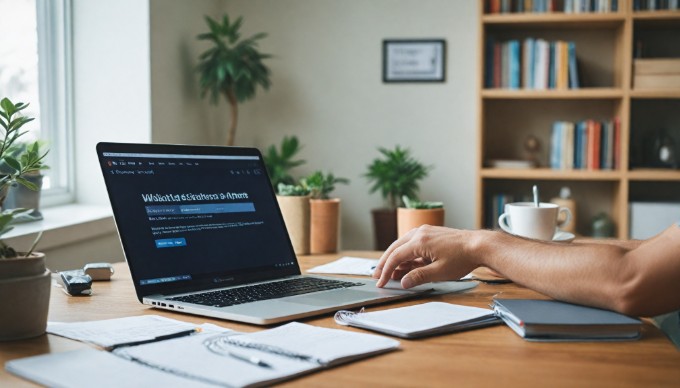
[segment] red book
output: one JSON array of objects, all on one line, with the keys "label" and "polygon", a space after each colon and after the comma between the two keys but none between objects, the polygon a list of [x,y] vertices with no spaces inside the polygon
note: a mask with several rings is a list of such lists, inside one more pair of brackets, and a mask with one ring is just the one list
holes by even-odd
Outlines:
[{"label": "red book", "polygon": [[601,160],[601,152],[602,136],[601,123],[595,121],[593,126],[594,132],[593,139],[595,144],[593,144],[593,169],[597,170],[601,168],[600,162]]}]

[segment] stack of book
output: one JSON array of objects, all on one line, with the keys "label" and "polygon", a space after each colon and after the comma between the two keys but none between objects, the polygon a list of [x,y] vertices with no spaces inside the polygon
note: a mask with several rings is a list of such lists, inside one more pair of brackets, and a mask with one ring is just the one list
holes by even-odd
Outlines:
[{"label": "stack of book", "polygon": [[668,10],[678,10],[680,1],[678,0],[633,0],[633,9],[636,11],[645,11]]},{"label": "stack of book", "polygon": [[490,39],[487,43],[487,57],[485,73],[485,84],[486,88],[531,89],[556,89],[579,88],[579,79],[575,42],[557,41],[550,42],[542,39],[528,38],[523,41],[515,40],[504,42],[496,42]]},{"label": "stack of book", "polygon": [[550,166],[554,169],[573,169],[606,170],[618,169],[620,164],[620,122],[618,118],[613,120],[605,121],[588,120],[577,122],[558,121],[553,123],[550,150]]},{"label": "stack of book", "polygon": [[[618,9],[618,0],[565,0],[561,1],[553,0],[487,0],[486,12],[491,14],[500,13],[545,13],[554,12],[577,13],[589,13],[616,12]],[[635,0],[635,3],[660,3],[664,2],[671,3],[678,0]]]}]

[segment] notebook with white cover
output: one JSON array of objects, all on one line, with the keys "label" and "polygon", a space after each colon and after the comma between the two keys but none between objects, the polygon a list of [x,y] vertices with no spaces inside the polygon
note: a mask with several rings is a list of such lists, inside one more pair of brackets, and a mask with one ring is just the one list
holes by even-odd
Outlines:
[{"label": "notebook with white cover", "polygon": [[[113,352],[120,356],[170,373],[221,386],[239,387],[246,386],[270,386],[271,384],[325,368],[397,349],[399,345],[398,341],[380,336],[319,327],[294,322],[276,328],[253,333],[202,334],[138,346],[119,348]],[[254,357],[266,363],[269,367],[260,366],[245,361],[239,357]],[[239,358],[231,356],[232,351],[238,354]]]},{"label": "notebook with white cover", "polygon": [[363,312],[339,311],[335,314],[335,319],[338,324],[362,328],[404,338],[416,338],[493,325],[501,322],[490,309],[479,308],[440,302],[430,302],[416,305],[373,312]]}]

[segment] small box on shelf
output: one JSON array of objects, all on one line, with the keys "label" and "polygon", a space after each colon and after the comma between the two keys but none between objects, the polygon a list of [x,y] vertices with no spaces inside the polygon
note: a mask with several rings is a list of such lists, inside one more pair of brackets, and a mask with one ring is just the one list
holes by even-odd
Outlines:
[{"label": "small box on shelf", "polygon": [[656,59],[634,59],[634,72],[633,87],[638,90],[647,89],[680,89],[680,58],[660,58]]}]

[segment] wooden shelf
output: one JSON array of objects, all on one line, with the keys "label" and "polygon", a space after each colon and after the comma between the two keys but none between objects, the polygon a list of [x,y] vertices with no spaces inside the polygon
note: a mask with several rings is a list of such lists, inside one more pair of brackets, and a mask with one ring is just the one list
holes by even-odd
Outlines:
[{"label": "wooden shelf", "polygon": [[[610,215],[616,225],[618,238],[628,238],[630,218],[629,202],[643,195],[645,199],[662,201],[678,197],[671,193],[680,192],[680,170],[660,169],[626,169],[637,154],[638,142],[644,138],[647,127],[655,128],[666,122],[675,123],[680,117],[680,111],[674,107],[680,98],[680,89],[665,89],[635,90],[631,81],[634,75],[633,56],[637,40],[662,57],[677,57],[677,37],[680,30],[680,11],[633,11],[633,0],[619,1],[618,12],[570,14],[560,12],[550,13],[483,14],[484,0],[479,0],[480,37],[478,51],[481,71],[477,80],[479,97],[478,162],[477,228],[488,227],[498,209],[495,201],[504,195],[520,199],[530,181],[542,182],[548,196],[563,186],[572,187],[573,199],[588,205],[580,207],[579,220],[587,220],[602,211]],[[599,86],[576,89],[539,90],[484,88],[488,39],[501,43],[514,40],[522,41],[530,37],[553,41],[573,41],[577,46],[578,67],[584,84]],[[551,125],[557,121],[601,120],[610,117],[619,118],[619,152],[621,168],[614,170],[554,170],[549,168],[517,169],[483,167],[485,160],[497,158],[520,159],[525,156],[523,141],[530,135],[535,136],[543,148],[537,156],[544,167],[550,158],[549,152],[552,139]],[[576,228],[582,233],[588,229],[587,222],[582,221]],[[521,67],[522,56],[520,52],[520,71],[527,71]]]},{"label": "wooden shelf", "polygon": [[589,181],[594,180],[601,181],[605,180],[610,181],[616,181],[620,179],[622,175],[621,171],[601,170],[556,170],[548,168],[519,169],[483,168],[480,175],[484,178],[497,179],[537,180],[535,179],[546,180],[559,180],[582,181]]},{"label": "wooden shelf", "polygon": [[614,88],[581,88],[579,89],[571,89],[559,90],[555,89],[545,90],[536,90],[520,89],[516,90],[506,89],[483,89],[481,93],[482,98],[495,99],[587,99],[618,99],[623,97],[624,93],[622,89]]},{"label": "wooden shelf", "polygon": [[674,89],[636,90],[634,89],[630,91],[630,97],[637,99],[680,99],[680,89],[674,90]]},{"label": "wooden shelf", "polygon": [[630,171],[629,171],[627,175],[631,181],[680,181],[680,170],[664,169],[635,169]]},{"label": "wooden shelf", "polygon": [[626,18],[624,13],[620,12],[612,12],[610,13],[582,13],[578,14],[556,13],[519,13],[497,14],[485,14],[482,18],[482,22],[490,26],[513,26],[524,25],[533,26],[541,28],[546,27],[554,27],[558,24],[560,28],[565,27],[581,28],[586,27],[611,28],[620,26],[624,23]]}]

